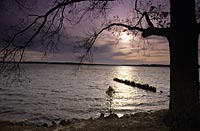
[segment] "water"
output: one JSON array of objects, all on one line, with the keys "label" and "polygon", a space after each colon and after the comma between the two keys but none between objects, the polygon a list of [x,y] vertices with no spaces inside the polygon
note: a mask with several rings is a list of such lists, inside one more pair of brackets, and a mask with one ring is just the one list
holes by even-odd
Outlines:
[{"label": "water", "polygon": [[[169,100],[168,96],[169,94],[169,67],[146,67],[124,66],[85,66],[65,65],[51,64],[53,65],[43,64],[26,64],[21,66],[25,69],[24,77],[22,83],[15,82],[9,87],[1,85],[0,88],[0,120],[9,120],[24,121],[36,123],[41,123],[45,122],[58,121],[62,119],[81,118],[98,117],[102,113],[109,113],[109,106],[108,97],[106,93],[108,86],[113,86],[116,92],[112,98],[112,108],[120,117],[124,114],[145,111],[153,111],[168,108]],[[154,93],[121,84],[112,80],[116,77],[122,79],[133,80],[136,82],[144,84],[148,84],[156,87],[158,92]],[[161,89],[163,93],[158,93]]]}]

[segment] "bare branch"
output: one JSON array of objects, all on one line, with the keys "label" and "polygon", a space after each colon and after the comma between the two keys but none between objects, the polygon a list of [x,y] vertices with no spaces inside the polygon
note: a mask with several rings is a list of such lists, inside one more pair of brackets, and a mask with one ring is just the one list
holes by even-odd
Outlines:
[{"label": "bare branch", "polygon": [[154,27],[153,23],[151,21],[147,12],[144,12],[143,14],[145,17],[147,22],[150,27]]},{"label": "bare branch", "polygon": [[119,27],[123,27],[131,31],[138,31],[142,33],[142,37],[144,38],[148,37],[152,35],[162,36],[164,37],[168,37],[170,30],[169,28],[158,28],[152,27],[146,28],[146,29],[135,26],[131,26],[126,24],[120,23],[113,23],[103,28],[98,32],[94,32],[94,34],[89,37],[85,40],[83,45],[79,47],[87,49],[85,50],[85,54],[84,52],[83,55],[80,56],[81,60],[82,61],[87,55],[88,57],[88,53],[90,53],[91,49],[94,44],[96,40],[103,31],[108,30],[113,27],[115,26]]},{"label": "bare branch", "polygon": [[[88,13],[86,12],[92,11],[96,9],[99,9],[101,13],[103,13],[105,9],[108,2],[109,1],[114,1],[112,0],[96,0],[92,1],[88,0],[64,0],[61,2],[57,2],[57,0],[55,2],[57,5],[48,10],[44,15],[29,15],[35,17],[36,17],[33,21],[33,22],[28,25],[23,29],[15,34],[14,35],[6,45],[1,49],[0,50],[1,56],[4,58],[1,60],[5,60],[9,57],[15,57],[17,53],[21,55],[20,56],[19,62],[21,62],[24,53],[26,48],[28,47],[38,34],[42,32],[43,30],[43,36],[41,36],[42,40],[48,39],[51,41],[53,41],[54,36],[60,32],[60,31],[63,27],[63,21],[65,17],[64,14],[65,8],[68,4],[70,7],[76,3],[84,2],[88,2],[90,6],[86,7],[86,8],[84,12],[78,20],[77,22],[79,23],[83,17]],[[21,37],[27,33],[27,34],[31,33],[27,31],[29,31],[34,28],[37,28],[33,30],[33,34],[26,40],[20,42],[20,45],[16,45],[16,41]],[[48,41],[47,48],[50,43]],[[50,16],[53,15],[53,17]],[[20,1],[15,1],[18,2]]]},{"label": "bare branch", "polygon": [[136,12],[142,15],[143,14],[138,8],[138,0],[135,0],[135,7],[134,8]]}]

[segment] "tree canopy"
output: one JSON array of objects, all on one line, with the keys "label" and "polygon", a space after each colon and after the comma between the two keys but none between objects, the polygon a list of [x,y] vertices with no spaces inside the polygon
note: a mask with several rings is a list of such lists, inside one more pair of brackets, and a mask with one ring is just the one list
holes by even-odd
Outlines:
[{"label": "tree canopy", "polygon": [[[42,9],[39,9],[39,13],[36,11],[38,4],[43,4],[37,0],[29,2],[25,0],[16,0],[17,7],[24,11],[31,10],[31,12],[29,11],[25,18],[21,18],[17,24],[18,25],[11,25],[10,29],[8,29],[13,31],[9,35],[3,36],[1,43],[1,55],[2,61],[8,60],[17,62],[22,61],[23,55],[26,50],[36,41],[40,41],[41,45],[42,45],[47,49],[51,48],[55,48],[61,37],[63,33],[72,31],[68,27],[68,25],[72,24],[72,26],[84,21],[88,18],[93,19],[98,19],[100,24],[93,25],[93,23],[87,27],[93,30],[83,38],[75,47],[76,49],[80,49],[84,52],[79,55],[81,59],[86,58],[96,40],[102,32],[109,31],[112,33],[115,32],[121,32],[125,31],[130,30],[132,34],[137,35],[141,35],[141,32],[143,37],[147,37],[152,35],[165,36],[167,35],[169,24],[169,5],[165,3],[155,4],[155,2],[147,1],[149,2],[141,1],[128,1],[102,0],[92,0],[94,1],[86,0],[62,0],[56,0],[48,1],[48,7],[46,10]],[[133,12],[134,16],[124,19],[114,16],[114,19],[109,20],[106,16],[112,8],[114,6],[127,3],[127,2],[132,4]],[[37,6],[29,7],[31,3]],[[2,3],[6,3],[4,0]]]}]

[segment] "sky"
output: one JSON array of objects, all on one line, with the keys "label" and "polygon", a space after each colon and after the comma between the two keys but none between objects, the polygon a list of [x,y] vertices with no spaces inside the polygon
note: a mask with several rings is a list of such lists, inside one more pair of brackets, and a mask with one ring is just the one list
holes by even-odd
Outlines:
[{"label": "sky", "polygon": [[[93,63],[121,64],[169,64],[169,46],[166,38],[153,36],[149,37],[145,40],[139,36],[135,36],[131,35],[131,32],[124,32],[119,34],[119,29],[113,33],[106,31],[102,33],[96,41],[91,51],[91,59]],[[34,44],[27,49],[24,56],[23,61],[40,61],[63,62],[78,62],[74,49],[74,45],[84,37],[94,30],[100,30],[102,24],[111,20],[117,21],[116,19],[125,20],[128,18],[133,18],[133,8],[134,3],[129,2],[125,3],[118,3],[114,6],[110,5],[105,18],[98,18],[91,16],[86,15],[78,24],[73,25],[69,24],[69,21],[64,20],[65,29],[62,30],[61,35],[61,39],[53,50],[48,50],[46,54],[43,46],[42,46],[41,41],[37,41],[37,37]],[[28,16],[31,14],[44,14],[52,5],[46,1],[37,1],[36,6],[31,6],[35,1],[28,1],[28,6],[32,8],[27,10],[19,8],[13,1],[9,0],[2,0],[0,3],[0,11],[4,13],[0,14],[1,21],[0,19],[0,31],[2,35],[7,33],[13,35],[10,29],[11,25],[18,25],[19,21],[26,20],[28,17],[30,21],[33,19]],[[67,8],[66,11],[70,11]],[[28,34],[32,34],[29,31]],[[27,2],[26,0],[21,1]],[[75,14],[73,17],[76,18]]]}]

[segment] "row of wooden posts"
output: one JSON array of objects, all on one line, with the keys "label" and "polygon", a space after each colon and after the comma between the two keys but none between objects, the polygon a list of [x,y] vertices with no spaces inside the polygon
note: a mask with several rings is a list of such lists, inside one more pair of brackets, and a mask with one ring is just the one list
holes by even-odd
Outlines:
[{"label": "row of wooden posts", "polygon": [[156,92],[156,88],[147,84],[143,84],[137,83],[133,81],[119,79],[117,78],[112,79],[117,82],[122,83],[126,85],[139,88],[145,90],[149,91]]}]

